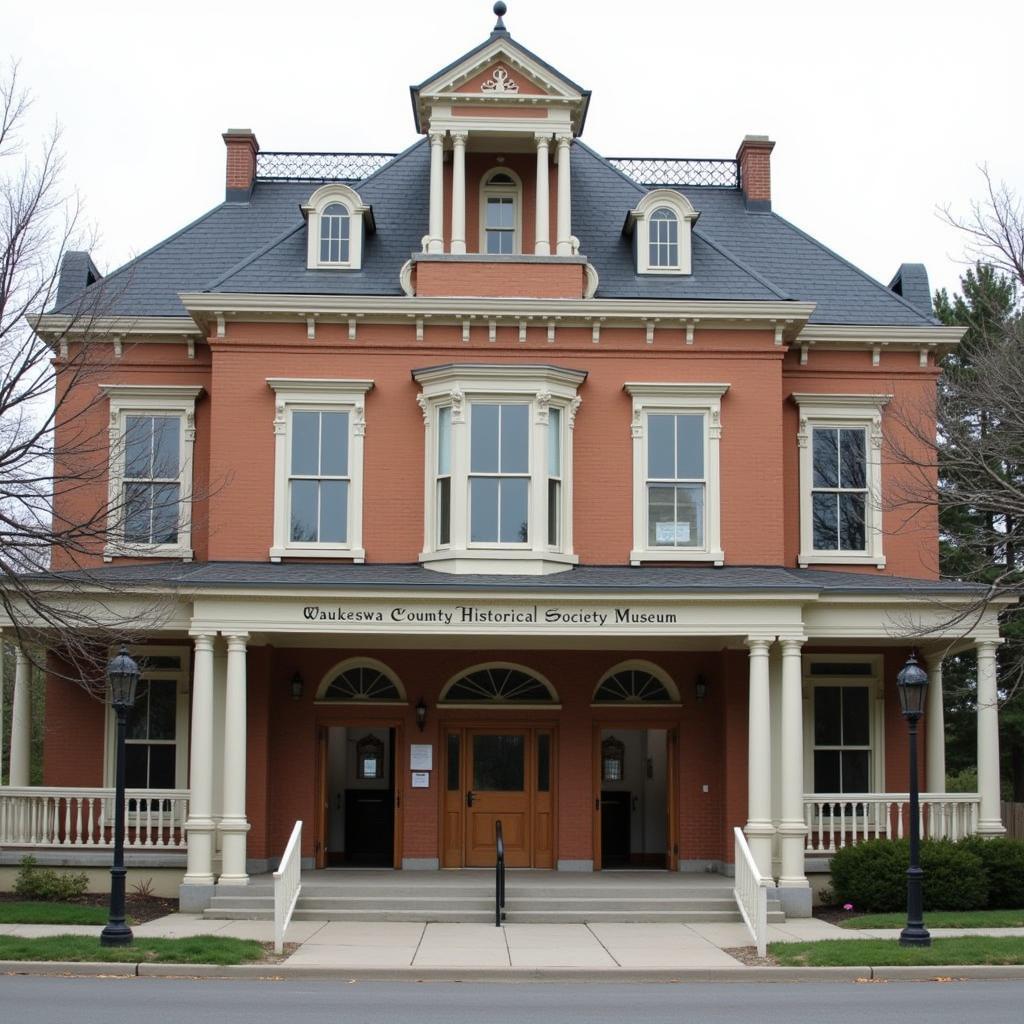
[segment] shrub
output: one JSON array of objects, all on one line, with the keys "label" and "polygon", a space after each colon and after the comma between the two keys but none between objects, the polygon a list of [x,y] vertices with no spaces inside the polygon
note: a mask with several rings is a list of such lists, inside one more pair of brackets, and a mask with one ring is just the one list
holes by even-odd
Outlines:
[{"label": "shrub", "polygon": [[983,910],[988,904],[989,884],[982,859],[963,844],[958,844],[948,840],[921,842],[921,866],[924,871],[923,900],[925,910]]},{"label": "shrub", "polygon": [[1024,841],[1002,838],[984,839],[980,837],[971,837],[960,844],[980,858],[988,881],[988,907],[995,909],[1024,909]]},{"label": "shrub", "polygon": [[52,869],[40,868],[34,857],[26,856],[20,862],[18,874],[14,886],[14,892],[23,899],[65,902],[80,898],[87,891],[88,879],[86,873],[59,873]]}]

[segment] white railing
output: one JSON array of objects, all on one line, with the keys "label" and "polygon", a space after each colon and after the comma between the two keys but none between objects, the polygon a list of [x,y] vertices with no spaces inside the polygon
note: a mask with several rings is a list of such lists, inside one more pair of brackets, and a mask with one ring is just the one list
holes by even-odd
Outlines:
[{"label": "white railing", "polygon": [[[108,849],[113,847],[114,804],[115,794],[114,788],[0,787],[0,847]],[[125,849],[138,851],[186,851],[189,790],[127,790],[125,796]]]},{"label": "white railing", "polygon": [[[899,839],[909,834],[909,793],[841,794],[804,794],[805,823],[808,829],[805,844],[806,851],[831,853],[838,849],[874,838]],[[981,799],[978,794],[945,794],[921,793],[920,798],[920,834],[922,838],[957,840],[976,833]]]},{"label": "white railing", "polygon": [[278,869],[273,875],[274,887],[274,952],[280,955],[283,951],[285,931],[291,919],[301,891],[301,840],[302,822],[298,820],[295,824]]},{"label": "white railing", "polygon": [[772,879],[760,874],[741,827],[734,829],[735,845],[735,880],[734,895],[743,920],[756,944],[758,958],[766,957],[767,937],[767,890],[773,883]]}]

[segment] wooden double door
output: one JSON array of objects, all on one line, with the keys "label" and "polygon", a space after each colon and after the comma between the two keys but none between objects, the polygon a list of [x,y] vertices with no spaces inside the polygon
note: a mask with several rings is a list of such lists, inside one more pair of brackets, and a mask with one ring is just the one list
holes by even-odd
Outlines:
[{"label": "wooden double door", "polygon": [[555,738],[553,727],[495,725],[491,726],[446,726],[443,743],[445,762],[442,808],[442,867],[493,867],[496,856],[495,823],[501,821],[507,862],[508,867],[550,868],[554,866]]}]

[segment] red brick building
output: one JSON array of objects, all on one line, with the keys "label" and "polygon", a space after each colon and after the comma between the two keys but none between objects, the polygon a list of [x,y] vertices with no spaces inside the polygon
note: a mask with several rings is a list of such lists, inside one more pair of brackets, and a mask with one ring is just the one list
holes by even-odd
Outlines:
[{"label": "red brick building", "polygon": [[[250,130],[228,130],[225,202],[103,280],[83,254],[68,257],[58,306],[38,327],[57,336],[88,297],[105,293],[109,364],[77,401],[111,436],[108,479],[67,499],[68,516],[109,503],[120,512],[89,566],[53,556],[68,580],[104,581],[103,608],[138,623],[149,601],[163,612],[134,650],[145,676],[129,734],[129,787],[146,791],[157,849],[142,850],[182,879],[183,906],[203,906],[215,889],[274,867],[298,819],[306,864],[432,869],[494,864],[494,821],[501,819],[511,865],[584,871],[626,866],[732,873],[737,825],[789,914],[810,911],[808,879],[838,840],[902,827],[907,780],[905,737],[893,680],[913,646],[931,672],[925,763],[931,832],[999,831],[996,712],[980,715],[979,795],[945,797],[940,658],[951,640],[978,646],[981,686],[994,688],[995,618],[979,622],[968,637],[916,633],[966,596],[938,578],[935,513],[898,505],[902,470],[889,448],[915,444],[907,424],[935,391],[938,358],[961,334],[933,319],[925,268],[906,263],[886,288],[773,212],[769,139],[748,135],[729,160],[605,159],[582,141],[590,93],[514,40],[500,21],[487,40],[411,89],[417,140],[399,155],[266,153]],[[112,780],[111,711],[53,676],[47,708],[43,845],[86,845],[85,809]],[[15,737],[8,808],[27,806],[23,732]],[[1,821],[9,847],[26,837]]]}]

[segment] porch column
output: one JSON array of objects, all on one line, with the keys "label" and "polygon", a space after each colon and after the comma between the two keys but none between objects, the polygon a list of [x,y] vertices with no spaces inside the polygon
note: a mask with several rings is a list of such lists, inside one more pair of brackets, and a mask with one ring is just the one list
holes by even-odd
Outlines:
[{"label": "porch column", "polygon": [[804,817],[803,796],[804,789],[803,768],[803,714],[801,652],[803,638],[780,638],[782,652],[780,734],[781,756],[781,809],[779,830],[781,850],[780,887],[807,888],[808,883],[804,870],[804,843],[807,830]]},{"label": "porch column", "polygon": [[15,680],[12,701],[12,711],[10,745],[9,785],[13,787],[26,787],[30,785],[31,741],[31,663],[21,647],[15,648],[16,662]]},{"label": "porch column", "polygon": [[1001,819],[1000,796],[1000,770],[997,691],[996,640],[977,641],[977,770],[980,807],[978,833],[985,835],[999,835],[1005,832]]},{"label": "porch column", "polygon": [[183,881],[185,885],[213,885],[213,847],[215,824],[212,817],[214,753],[213,720],[214,716],[213,657],[214,635],[205,633],[194,635],[194,660],[190,741],[189,800],[187,870]]},{"label": "porch column", "polygon": [[444,132],[431,132],[429,136],[431,153],[430,164],[429,215],[427,253],[440,253],[444,252],[443,239],[443,154]]},{"label": "porch column", "polygon": [[557,214],[556,219],[557,233],[556,256],[572,256],[571,229],[571,205],[570,160],[571,136],[560,136],[557,141]]},{"label": "porch column", "polygon": [[772,839],[775,833],[771,813],[771,739],[769,677],[769,650],[772,640],[752,637],[746,640],[749,651],[748,765],[748,818],[745,831],[752,854],[761,874],[770,877],[772,873]]},{"label": "porch column", "polygon": [[536,136],[535,142],[537,151],[536,174],[535,255],[546,256],[551,255],[550,240],[549,155],[549,137],[545,135]]},{"label": "porch column", "polygon": [[450,251],[454,254],[466,254],[466,228],[465,156],[467,136],[467,132],[451,132],[453,147],[452,205],[451,226],[451,238]]},{"label": "porch column", "polygon": [[220,824],[222,839],[222,870],[218,880],[219,884],[245,885],[249,882],[246,865],[247,845],[246,835],[250,827],[246,817],[246,686],[246,649],[247,633],[226,634],[228,652],[225,709],[223,814]]},{"label": "porch column", "polygon": [[931,793],[944,793],[946,788],[944,712],[942,664],[941,656],[937,654],[930,661],[926,711],[924,718],[926,734],[926,764],[925,791]]}]

